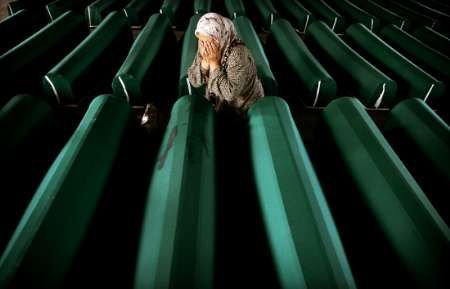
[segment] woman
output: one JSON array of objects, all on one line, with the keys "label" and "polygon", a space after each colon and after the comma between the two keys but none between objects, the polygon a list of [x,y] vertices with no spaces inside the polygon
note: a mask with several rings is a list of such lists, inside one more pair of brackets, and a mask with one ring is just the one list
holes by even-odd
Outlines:
[{"label": "woman", "polygon": [[264,96],[264,92],[261,82],[258,78],[255,64],[250,52],[245,45],[237,36],[233,22],[229,19],[216,13],[207,13],[200,18],[195,31],[195,35],[198,39],[198,50],[193,63],[188,70],[188,78],[192,86],[198,87],[206,83],[206,92],[205,96],[214,106],[216,111],[220,111],[224,106],[229,106],[239,112],[245,112],[255,101]]}]

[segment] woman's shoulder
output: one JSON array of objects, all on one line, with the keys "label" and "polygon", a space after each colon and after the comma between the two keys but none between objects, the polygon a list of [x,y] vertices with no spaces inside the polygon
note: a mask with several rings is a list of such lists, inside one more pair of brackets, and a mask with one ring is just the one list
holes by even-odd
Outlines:
[{"label": "woman's shoulder", "polygon": [[230,58],[237,59],[245,59],[249,57],[252,58],[249,50],[245,44],[246,43],[240,42],[232,46],[230,53]]}]

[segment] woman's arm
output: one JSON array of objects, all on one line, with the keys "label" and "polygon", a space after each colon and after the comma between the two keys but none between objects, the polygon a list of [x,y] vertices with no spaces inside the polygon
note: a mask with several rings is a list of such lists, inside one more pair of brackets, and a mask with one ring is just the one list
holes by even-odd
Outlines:
[{"label": "woman's arm", "polygon": [[227,68],[226,72],[219,67],[210,68],[208,87],[209,91],[213,93],[222,100],[229,102],[235,97],[243,94],[251,82],[250,82],[252,75],[256,73],[256,69],[247,52],[245,46],[238,46],[233,49],[228,57],[227,64]]},{"label": "woman's arm", "polygon": [[192,64],[188,69],[188,77],[190,82],[192,86],[196,87],[200,87],[201,85],[205,84],[207,80],[208,70],[202,67],[202,57],[201,57],[199,52],[197,52],[197,53]]}]

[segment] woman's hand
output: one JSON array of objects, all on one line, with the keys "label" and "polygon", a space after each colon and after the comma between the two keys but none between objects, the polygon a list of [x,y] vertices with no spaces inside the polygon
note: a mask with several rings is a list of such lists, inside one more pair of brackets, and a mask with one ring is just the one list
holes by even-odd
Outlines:
[{"label": "woman's hand", "polygon": [[210,66],[208,61],[206,58],[206,49],[205,41],[200,40],[199,39],[198,44],[199,53],[201,57],[201,68],[203,73],[206,74],[209,72]]},{"label": "woman's hand", "polygon": [[219,44],[214,40],[206,40],[208,41],[204,41],[202,45],[205,53],[204,57],[209,64],[210,68],[211,71],[216,69],[221,66],[220,65],[221,53],[220,54]]},{"label": "woman's hand", "polygon": [[202,58],[201,63],[201,68],[204,74],[206,73],[207,74],[209,72],[210,66],[208,62],[205,58]]},{"label": "woman's hand", "polygon": [[204,59],[206,56],[205,41],[199,40],[198,41],[198,47],[200,56]]}]

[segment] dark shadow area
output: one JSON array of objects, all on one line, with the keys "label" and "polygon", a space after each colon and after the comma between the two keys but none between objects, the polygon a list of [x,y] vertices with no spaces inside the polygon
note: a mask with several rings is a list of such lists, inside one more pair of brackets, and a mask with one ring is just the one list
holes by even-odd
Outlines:
[{"label": "dark shadow area", "polygon": [[123,29],[116,33],[115,38],[112,43],[108,45],[89,67],[72,83],[73,91],[75,98],[73,101],[68,99],[67,102],[74,102],[82,106],[86,106],[97,96],[101,94],[109,94],[113,93],[111,85],[114,77],[125,60],[132,45],[133,41],[133,37],[131,29]]},{"label": "dark shadow area", "polygon": [[161,135],[149,135],[141,128],[136,125],[136,119],[132,118],[127,128],[107,185],[101,198],[89,229],[80,248],[73,266],[66,279],[64,288],[84,288],[87,284],[94,288],[133,288],[133,283],[143,216],[154,162],[161,142]]},{"label": "dark shadow area", "polygon": [[60,112],[51,111],[51,113],[37,125],[29,135],[23,140],[19,146],[14,147],[7,159],[3,159],[0,168],[1,182],[2,186],[0,200],[0,217],[1,221],[0,240],[0,251],[2,252],[15,230],[26,209],[45,175],[59,153],[71,135],[76,125],[76,119],[69,120],[67,115],[63,116]]},{"label": "dark shadow area", "polygon": [[323,51],[321,47],[310,37],[306,36],[304,42],[308,49],[312,52],[315,57],[325,69],[329,74],[337,83],[337,97],[344,96],[356,96],[358,95],[357,91],[353,88],[354,82],[352,76],[348,73],[342,69],[341,69],[335,64],[333,59]]},{"label": "dark shadow area", "polygon": [[252,168],[247,121],[232,113],[225,112],[217,115],[216,128],[216,150],[217,190],[216,207],[217,211],[216,232],[215,288],[279,288],[278,282],[262,218]]},{"label": "dark shadow area", "polygon": [[413,278],[406,270],[386,238],[378,223],[363,199],[363,194],[358,189],[336,147],[325,124],[319,119],[314,133],[316,137],[312,143],[307,143],[307,148],[325,195],[340,236],[346,254],[356,282],[359,288],[383,288],[388,283],[390,288],[417,288]]},{"label": "dark shadow area", "polygon": [[283,51],[279,48],[272,34],[268,34],[267,41],[264,47],[267,56],[270,61],[270,66],[273,73],[278,84],[279,95],[292,97],[295,96],[299,96],[300,92],[306,91],[305,87],[301,85],[301,81],[299,80],[297,75],[288,62],[285,56]]},{"label": "dark shadow area", "polygon": [[181,47],[182,43],[177,41],[174,31],[171,29],[164,37],[163,42],[156,55],[153,62],[146,73],[142,83],[142,90],[144,102],[154,102],[157,107],[162,110],[168,111],[176,100],[178,84],[178,79],[180,63]]},{"label": "dark shadow area", "polygon": [[[309,95],[308,90],[302,82],[297,73],[288,61],[284,53],[277,44],[272,34],[268,34],[266,43],[264,47],[267,56],[270,61],[270,67],[278,83],[279,95],[285,98],[297,99],[306,104],[307,103],[311,105],[314,101],[314,95]],[[319,100],[318,106],[322,105]],[[297,33],[297,37],[301,38]]]},{"label": "dark shadow area", "polygon": [[[178,1],[180,3],[177,11],[174,17],[174,22],[173,20],[172,26],[178,30],[182,30],[185,31],[188,25],[190,17],[194,14],[194,8],[193,1]],[[173,2],[177,2],[177,1],[171,1]],[[161,3],[163,2],[162,0]]]},{"label": "dark shadow area", "polygon": [[219,1],[215,0],[217,1],[212,1],[211,12],[214,12],[226,17],[230,18],[231,20],[231,15],[228,15],[228,13],[226,9],[225,4],[224,2],[229,0],[223,0]]},{"label": "dark shadow area", "polygon": [[[28,47],[25,49],[20,49],[10,52],[12,56],[1,62],[1,64],[6,66],[0,70],[0,83],[2,94],[0,100],[0,106],[14,95],[23,93],[27,94],[38,95],[42,93],[42,77],[62,60],[88,36],[88,28],[80,24],[76,28],[68,27],[72,30],[68,30],[69,35],[56,35],[52,34],[54,39],[51,38],[49,30],[41,34],[40,38],[43,39],[42,46],[37,49]],[[29,37],[28,45],[32,43],[37,46],[36,38]],[[35,53],[39,53],[39,58],[34,58],[29,56]],[[56,98],[50,100],[56,102]]]},{"label": "dark shadow area", "polygon": [[[448,226],[450,223],[450,213],[448,204],[448,191],[450,187],[450,181],[443,171],[433,165],[425,156],[415,142],[413,142],[406,136],[402,130],[394,130],[384,134],[396,153],[424,192],[432,204],[446,223]],[[441,155],[445,159],[450,159],[450,156]]]}]

